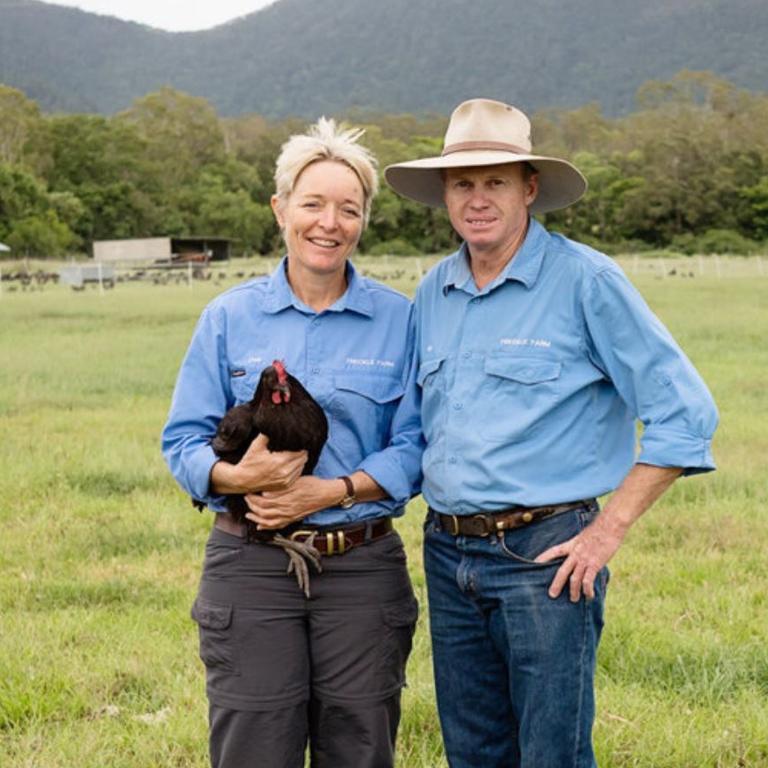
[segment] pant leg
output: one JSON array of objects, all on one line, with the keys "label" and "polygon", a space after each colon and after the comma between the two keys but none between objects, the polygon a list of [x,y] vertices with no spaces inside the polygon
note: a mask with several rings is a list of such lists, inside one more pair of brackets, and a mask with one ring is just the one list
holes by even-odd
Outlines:
[{"label": "pant leg", "polygon": [[400,715],[400,691],[405,682],[405,670],[417,618],[418,607],[407,571],[405,552],[400,537],[394,533],[340,556],[324,558],[323,576],[314,580],[310,612],[310,650],[312,665],[312,700],[310,706],[310,743],[312,768],[391,768],[394,763],[395,742]]},{"label": "pant leg", "polygon": [[206,686],[209,703],[209,745],[212,767],[224,768],[303,768],[308,732],[308,703],[311,695],[306,600],[294,578],[286,575],[286,556],[279,548],[249,543],[213,528],[206,548],[203,575],[192,613],[199,627],[200,655],[206,670]]},{"label": "pant leg", "polygon": [[505,655],[520,752],[520,768],[596,768],[591,736],[595,712],[594,695],[594,677],[597,649],[603,623],[603,607],[608,570],[600,573],[595,583],[595,598],[571,603],[566,589],[555,601],[548,596],[548,589],[560,563],[538,564],[532,562],[539,553],[578,534],[593,518],[596,511],[585,508],[546,519],[525,528],[507,532],[502,540],[492,539],[475,547],[485,547],[485,554],[479,567],[478,588],[483,600],[493,606],[490,627],[495,644]]},{"label": "pant leg", "polygon": [[209,747],[212,768],[303,768],[307,731],[307,704],[302,704],[270,711],[241,711],[228,709],[211,704],[209,710]]},{"label": "pant leg", "polygon": [[505,656],[495,647],[490,630],[490,614],[482,609],[475,597],[469,563],[454,537],[435,531],[433,524],[428,524],[425,537],[424,560],[428,592],[434,673],[438,710],[447,759],[451,768],[512,768],[518,765],[517,727],[511,704]]},{"label": "pant leg", "polygon": [[391,768],[394,764],[394,754],[396,735],[400,717],[400,692],[382,701],[346,703],[313,700],[310,705],[311,751],[311,764],[313,768]]}]

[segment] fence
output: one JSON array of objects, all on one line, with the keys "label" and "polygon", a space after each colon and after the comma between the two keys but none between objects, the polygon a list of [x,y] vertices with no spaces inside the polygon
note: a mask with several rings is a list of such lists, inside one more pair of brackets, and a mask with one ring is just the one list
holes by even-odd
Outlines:
[{"label": "fence", "polygon": [[[278,259],[258,257],[252,259],[213,263],[206,265],[189,263],[175,267],[108,265],[89,263],[55,265],[42,261],[31,271],[28,264],[23,268],[10,269],[0,264],[0,294],[40,289],[60,282],[82,291],[89,283],[100,290],[124,283],[139,283],[151,285],[181,285],[192,288],[196,281],[211,281],[215,284],[231,283],[270,273],[278,263]],[[666,255],[623,255],[615,258],[629,276],[652,276],[658,278],[685,278],[704,277],[722,279],[735,278],[768,277],[768,258],[761,256],[678,256]],[[430,268],[441,259],[440,255],[416,256],[375,256],[359,255],[354,258],[355,266],[362,274],[384,282],[402,285],[417,283]]]}]

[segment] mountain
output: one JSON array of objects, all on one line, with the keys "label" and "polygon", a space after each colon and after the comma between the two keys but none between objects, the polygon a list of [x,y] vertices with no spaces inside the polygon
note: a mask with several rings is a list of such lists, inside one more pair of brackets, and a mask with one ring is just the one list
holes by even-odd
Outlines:
[{"label": "mountain", "polygon": [[48,111],[113,113],[128,106],[133,99],[167,85],[207,98],[223,116],[255,112],[270,116],[334,114],[353,106],[381,112],[447,112],[465,97],[484,96],[512,102],[529,111],[549,107],[574,107],[597,101],[608,115],[631,111],[636,88],[649,79],[667,80],[683,69],[710,70],[744,88],[764,91],[768,82],[768,56],[763,55],[768,33],[768,3],[764,0],[512,0],[286,0],[208,31],[172,34],[134,23],[32,0],[0,0],[0,82],[19,88]]}]

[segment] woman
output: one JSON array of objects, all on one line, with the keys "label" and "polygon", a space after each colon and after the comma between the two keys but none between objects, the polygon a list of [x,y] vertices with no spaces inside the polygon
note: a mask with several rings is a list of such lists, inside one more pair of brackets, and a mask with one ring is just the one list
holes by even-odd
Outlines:
[{"label": "woman", "polygon": [[[401,687],[417,614],[402,542],[390,524],[419,487],[421,444],[409,301],[395,291],[358,275],[349,260],[366,225],[378,183],[373,158],[357,141],[362,131],[340,130],[332,120],[321,119],[306,135],[293,136],[283,147],[277,164],[272,204],[288,253],[271,276],[246,282],[219,296],[203,311],[180,371],[163,440],[163,452],[174,476],[185,490],[216,512],[193,614],[200,628],[200,653],[206,667],[212,765],[216,768],[302,768],[307,741],[313,768],[392,766]],[[250,401],[262,370],[277,358],[303,383],[328,416],[329,437],[313,475],[301,475],[306,452],[269,452],[266,438],[259,436],[237,465],[218,460],[209,446],[220,418],[234,404]],[[301,541],[315,531],[314,544],[322,553],[322,574],[312,571],[310,599],[286,572],[287,554],[278,547],[246,542],[244,527],[226,511],[223,494],[245,494],[250,518],[263,530],[278,530]]]}]

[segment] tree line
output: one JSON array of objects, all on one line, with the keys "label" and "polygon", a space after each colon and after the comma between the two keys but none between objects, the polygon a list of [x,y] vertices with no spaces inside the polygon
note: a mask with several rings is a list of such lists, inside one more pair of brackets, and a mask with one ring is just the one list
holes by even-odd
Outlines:
[{"label": "tree line", "polygon": [[[167,87],[136,100],[129,109],[110,117],[91,115],[47,115],[20,91],[0,84],[0,237],[17,255],[56,256],[87,251],[93,240],[159,236],[203,235],[233,237],[235,255],[274,253],[282,247],[269,205],[275,157],[288,136],[307,127],[306,119],[268,120],[258,114],[223,119],[206,100]],[[637,93],[637,109],[627,116],[608,119],[594,103],[575,110],[546,110],[533,115],[533,143],[537,153],[569,158],[589,180],[589,192],[579,204],[541,217],[547,226],[609,252],[666,248],[686,253],[713,252],[748,253],[766,246],[768,230],[768,95],[746,92],[707,72],[683,72],[668,82],[648,81]],[[402,254],[447,252],[456,243],[444,210],[433,210],[400,198],[383,184],[360,248],[363,252]],[[392,115],[353,111],[335,117],[366,128],[365,140],[381,165],[440,153],[447,115]]]}]

